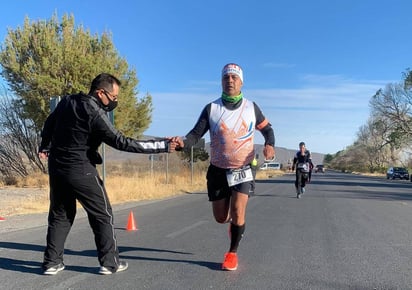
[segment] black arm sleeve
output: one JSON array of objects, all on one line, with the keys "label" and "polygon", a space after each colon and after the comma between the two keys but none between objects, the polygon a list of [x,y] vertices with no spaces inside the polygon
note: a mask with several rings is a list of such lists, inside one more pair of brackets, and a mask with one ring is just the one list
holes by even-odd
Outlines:
[{"label": "black arm sleeve", "polygon": [[274,131],[271,125],[265,117],[260,109],[257,105],[258,104],[254,103],[254,106],[256,118],[256,125],[258,129],[259,127],[260,126],[258,125],[267,123],[265,126],[259,129],[265,140],[265,145],[270,145],[274,147],[275,145],[275,140]]},{"label": "black arm sleeve", "polygon": [[50,149],[50,145],[52,132],[54,125],[54,114],[52,113],[53,114],[49,115],[45,122],[44,126],[41,133],[41,143],[39,147],[39,152],[47,151]]},{"label": "black arm sleeve", "polygon": [[191,131],[185,136],[184,145],[185,148],[187,149],[195,145],[204,135],[209,129],[209,117],[211,108],[211,104],[207,104],[209,105],[205,106],[200,115],[195,125]]},{"label": "black arm sleeve", "polygon": [[270,124],[266,125],[261,131],[262,134],[265,140],[265,144],[263,145],[270,145],[274,147],[275,145],[275,140],[274,131]]},{"label": "black arm sleeve", "polygon": [[123,151],[138,153],[144,153],[148,154],[155,153],[161,153],[168,152],[168,141],[164,138],[160,138],[156,140],[138,140],[131,138],[125,136],[112,125],[104,111],[100,110],[96,116],[93,122],[93,133],[100,135],[104,143],[116,149]]}]

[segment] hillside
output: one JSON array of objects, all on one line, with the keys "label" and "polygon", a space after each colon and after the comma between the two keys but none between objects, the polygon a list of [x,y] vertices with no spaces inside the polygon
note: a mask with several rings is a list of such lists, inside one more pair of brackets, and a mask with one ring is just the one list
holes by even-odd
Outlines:
[{"label": "hillside", "polygon": [[[296,153],[298,149],[289,149],[282,147],[275,147],[276,153],[276,161],[280,162],[283,166],[287,166],[288,162],[288,161],[293,162],[293,158]],[[324,154],[321,153],[311,152],[312,156],[312,160],[315,166],[318,164],[323,164]],[[258,162],[259,164],[263,163],[264,159],[263,154],[263,145],[259,144],[255,144],[256,152],[259,156]]]},{"label": "hillside", "polygon": [[[106,154],[107,160],[116,161],[120,162],[130,160],[135,160],[148,161],[149,157],[145,154],[139,154],[123,152],[113,149],[106,145]],[[297,151],[297,149],[289,149],[282,147],[276,147],[276,161],[280,162],[283,166],[287,166],[288,162],[293,160],[293,158]],[[263,144],[255,144],[255,151],[258,155],[258,164],[264,163],[263,148]],[[312,152],[312,158],[314,165],[321,164],[323,163],[324,154],[320,153]],[[210,144],[206,142],[205,146],[205,150],[210,153]]]}]

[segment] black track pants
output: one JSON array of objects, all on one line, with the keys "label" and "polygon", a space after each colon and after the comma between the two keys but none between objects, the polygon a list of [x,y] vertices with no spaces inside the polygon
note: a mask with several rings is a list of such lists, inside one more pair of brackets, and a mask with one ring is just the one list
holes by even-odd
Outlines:
[{"label": "black track pants", "polygon": [[59,176],[50,176],[50,206],[48,220],[47,243],[44,256],[43,268],[47,268],[63,262],[64,245],[74,220],[76,213],[76,200],[78,200],[86,211],[88,216],[89,223],[93,231],[100,265],[108,268],[115,272],[118,267],[119,254],[114,230],[112,209],[105,189],[102,181],[98,176],[94,176],[77,178],[70,178]]}]

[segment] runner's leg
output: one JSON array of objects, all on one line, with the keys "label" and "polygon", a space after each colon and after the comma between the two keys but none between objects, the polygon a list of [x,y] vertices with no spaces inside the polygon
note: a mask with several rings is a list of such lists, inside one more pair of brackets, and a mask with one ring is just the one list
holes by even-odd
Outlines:
[{"label": "runner's leg", "polygon": [[229,209],[230,205],[230,199],[229,197],[224,199],[213,201],[212,202],[213,213],[215,220],[219,223],[226,223],[230,221],[231,217]]},{"label": "runner's leg", "polygon": [[239,192],[233,192],[230,207],[230,214],[232,219],[231,224],[231,241],[230,248],[229,252],[237,252],[237,249],[242,238],[245,230],[245,221],[246,209],[249,196],[246,194]]}]

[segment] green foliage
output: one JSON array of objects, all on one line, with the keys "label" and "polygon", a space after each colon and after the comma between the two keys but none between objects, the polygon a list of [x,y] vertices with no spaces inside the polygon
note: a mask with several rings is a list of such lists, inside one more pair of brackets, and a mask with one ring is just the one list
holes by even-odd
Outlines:
[{"label": "green foliage", "polygon": [[403,74],[405,86],[406,88],[411,89],[412,87],[412,71],[408,68]]},{"label": "green foliage", "polygon": [[110,33],[105,32],[101,36],[92,34],[81,26],[76,27],[73,15],[64,15],[60,24],[55,13],[50,20],[41,20],[32,22],[26,16],[23,26],[15,29],[9,29],[7,36],[0,52],[0,64],[3,68],[1,74],[8,84],[15,95],[22,99],[26,117],[32,119],[37,129],[40,131],[49,112],[49,99],[53,96],[60,96],[81,92],[88,93],[91,81],[97,75],[103,72],[111,73],[119,78],[122,82],[118,107],[115,112],[115,125],[128,136],[139,137],[151,122],[152,103],[150,94],[138,100],[136,88],[138,81],[135,69],[129,69],[126,60],[119,56],[112,42]]},{"label": "green foliage", "polygon": [[333,155],[329,154],[326,154],[324,157],[324,164],[330,164],[330,163],[333,159]]},{"label": "green foliage", "polygon": [[[193,147],[193,162],[204,161],[208,160],[209,156],[208,152],[203,148],[199,148]],[[184,151],[180,152],[181,159],[190,162],[191,158],[191,150],[182,150]]]}]

